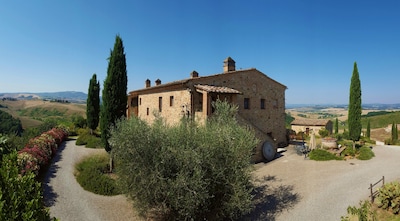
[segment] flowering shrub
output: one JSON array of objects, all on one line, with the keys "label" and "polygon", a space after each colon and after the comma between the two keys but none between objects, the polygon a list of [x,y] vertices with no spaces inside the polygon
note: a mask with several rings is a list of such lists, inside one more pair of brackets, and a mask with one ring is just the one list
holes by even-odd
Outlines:
[{"label": "flowering shrub", "polygon": [[47,166],[54,155],[58,147],[68,136],[68,132],[65,128],[57,127],[43,133],[40,136],[30,139],[23,149],[18,152],[18,164],[21,169],[21,174],[25,174],[26,172],[31,171],[37,175],[41,167]]},{"label": "flowering shrub", "polygon": [[32,154],[25,152],[20,152],[17,157],[17,162],[20,168],[21,168],[22,165],[22,170],[19,172],[23,175],[30,171],[34,172],[37,176],[38,170],[39,172],[40,167],[38,164],[38,160]]}]

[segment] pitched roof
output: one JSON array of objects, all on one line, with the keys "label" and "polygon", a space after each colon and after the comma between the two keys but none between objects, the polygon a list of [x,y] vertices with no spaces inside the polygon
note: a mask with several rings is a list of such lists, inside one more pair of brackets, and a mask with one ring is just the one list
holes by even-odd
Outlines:
[{"label": "pitched roof", "polygon": [[178,86],[182,86],[188,83],[189,82],[200,83],[202,79],[213,78],[222,75],[230,74],[231,75],[237,73],[243,72],[252,71],[254,70],[263,75],[274,82],[282,86],[283,87],[287,88],[286,86],[269,77],[263,73],[254,68],[250,68],[248,69],[247,69],[232,71],[228,73],[221,73],[212,75],[195,77],[196,78],[190,78],[171,82],[153,86],[132,91],[129,92],[129,94],[149,93],[150,92],[154,90],[158,90],[162,88],[173,87]]},{"label": "pitched roof", "polygon": [[209,92],[220,93],[237,94],[241,94],[241,92],[232,88],[217,86],[208,85],[204,85],[198,84],[199,85],[194,85],[195,88],[204,91]]},{"label": "pitched roof", "polygon": [[324,126],[331,120],[325,119],[305,119],[301,118],[303,119],[296,119],[292,121],[291,125],[311,126]]}]

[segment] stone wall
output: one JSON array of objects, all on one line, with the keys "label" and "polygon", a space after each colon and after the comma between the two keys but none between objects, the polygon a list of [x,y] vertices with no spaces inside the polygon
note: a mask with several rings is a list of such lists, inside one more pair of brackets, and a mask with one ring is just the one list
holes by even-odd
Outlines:
[{"label": "stone wall", "polygon": [[[187,111],[191,112],[190,107],[190,92],[187,90],[180,90],[176,91],[172,91],[164,92],[149,94],[139,95],[138,116],[149,123],[153,123],[156,114],[164,118],[168,123],[172,125],[178,123],[183,116],[187,114]],[[160,98],[162,99],[162,103],[161,112],[159,110],[159,106]],[[171,99],[173,99],[171,106]]]}]

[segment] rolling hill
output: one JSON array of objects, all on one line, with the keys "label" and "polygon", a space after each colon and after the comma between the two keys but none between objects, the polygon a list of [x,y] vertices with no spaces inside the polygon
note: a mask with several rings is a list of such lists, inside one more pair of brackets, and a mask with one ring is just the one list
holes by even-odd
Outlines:
[{"label": "rolling hill", "polygon": [[23,128],[33,127],[41,124],[45,118],[68,118],[74,115],[79,115],[85,117],[86,113],[86,104],[72,103],[65,103],[53,102],[42,100],[33,99],[35,100],[0,100],[0,108],[4,111],[9,113],[15,118],[20,118]]},{"label": "rolling hill", "polygon": [[0,99],[5,98],[11,98],[19,100],[33,100],[37,99],[46,100],[62,100],[67,101],[73,103],[85,103],[87,99],[87,94],[83,93],[84,92],[68,91],[65,91],[61,92],[55,92],[33,93],[28,92],[18,93],[0,93]]}]

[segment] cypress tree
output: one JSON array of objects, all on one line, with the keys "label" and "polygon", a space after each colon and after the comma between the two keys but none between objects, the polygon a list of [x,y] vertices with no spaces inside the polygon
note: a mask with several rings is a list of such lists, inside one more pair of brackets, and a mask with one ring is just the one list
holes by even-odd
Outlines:
[{"label": "cypress tree", "polygon": [[339,125],[338,118],[336,118],[335,123],[335,134],[338,134],[338,130],[339,126],[338,123]]},{"label": "cypress tree", "polygon": [[101,111],[101,115],[100,122],[102,143],[103,143],[106,151],[110,153],[111,148],[108,142],[110,135],[109,127],[113,126],[116,121],[122,117],[126,116],[127,94],[127,78],[126,61],[122,39],[117,34],[115,41],[114,47],[109,58],[109,62],[107,72],[107,76],[104,82],[104,87],[102,93],[102,97],[103,101]]},{"label": "cypress tree", "polygon": [[358,63],[354,62],[354,66],[353,73],[351,78],[350,91],[349,99],[348,118],[349,139],[353,141],[353,149],[355,149],[355,141],[359,141],[362,127],[361,122],[361,85],[358,71],[357,64]]},{"label": "cypress tree", "polygon": [[395,144],[397,142],[398,138],[397,123],[396,125],[393,121],[392,126],[391,134],[392,136],[392,143]]},{"label": "cypress tree", "polygon": [[366,132],[366,137],[369,138],[370,138],[370,120],[368,120]]},{"label": "cypress tree", "polygon": [[86,117],[87,115],[87,124],[90,129],[91,134],[93,134],[93,129],[94,131],[97,127],[99,123],[100,105],[100,97],[99,99],[100,85],[98,81],[97,82],[97,77],[94,73],[89,83],[88,93],[87,104]]}]

